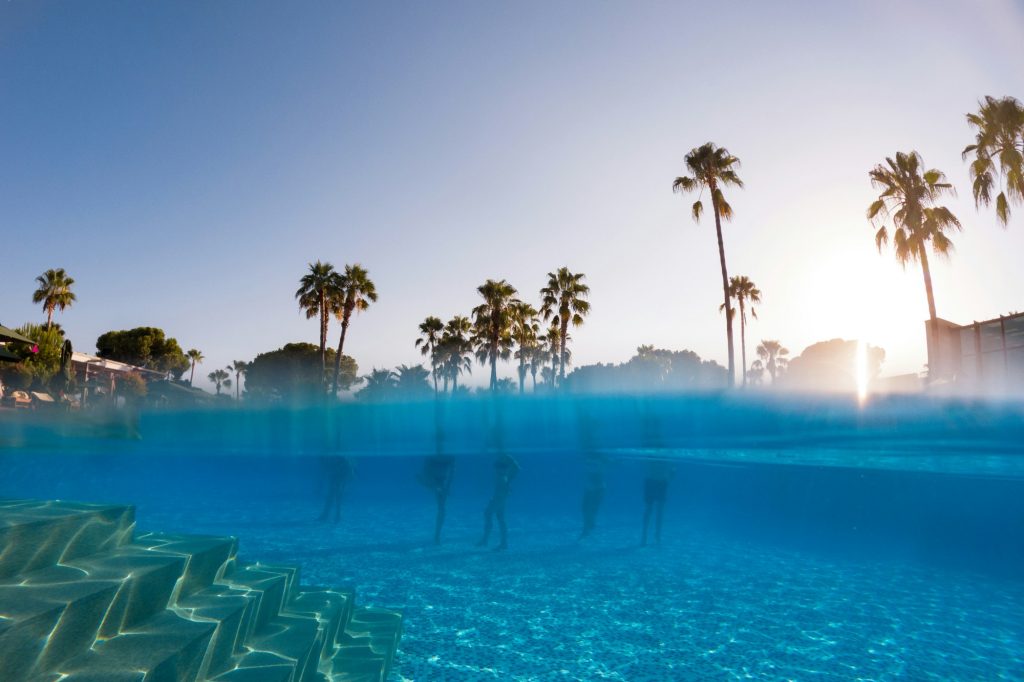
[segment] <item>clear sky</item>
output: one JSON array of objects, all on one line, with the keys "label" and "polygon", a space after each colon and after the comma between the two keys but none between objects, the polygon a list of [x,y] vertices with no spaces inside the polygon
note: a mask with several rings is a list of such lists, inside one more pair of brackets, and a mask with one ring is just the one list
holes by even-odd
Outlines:
[{"label": "clear sky", "polygon": [[1024,97],[1024,3],[1004,2],[696,3],[580,2],[535,3],[15,2],[0,4],[0,228],[3,275],[0,322],[12,326],[43,317],[30,300],[34,277],[49,267],[65,267],[77,281],[78,304],[58,318],[82,351],[105,330],[155,325],[207,356],[202,373],[294,340],[317,341],[317,324],[301,315],[292,296],[308,261],[361,262],[376,282],[381,301],[355,320],[346,348],[363,369],[421,361],[412,344],[424,316],[468,313],[484,278],[506,278],[535,303],[548,271],[563,265],[588,274],[594,312],[575,336],[576,363],[625,360],[643,343],[695,352],[725,363],[725,339],[713,221],[695,226],[688,213],[693,198],[671,194],[687,150],[711,139],[741,158],[746,189],[730,193],[736,216],[724,233],[730,273],[752,277],[765,296],[748,338],[778,338],[794,352],[829,337],[862,338],[887,350],[887,375],[923,369],[926,301],[919,269],[902,271],[888,252],[879,257],[864,213],[873,196],[866,172],[888,154],[913,148],[947,174],[961,193],[951,204],[964,223],[952,261],[933,268],[939,316],[963,323],[1024,309],[1024,206],[1002,230],[990,210],[975,210],[960,152],[973,137],[963,118],[983,95]]}]

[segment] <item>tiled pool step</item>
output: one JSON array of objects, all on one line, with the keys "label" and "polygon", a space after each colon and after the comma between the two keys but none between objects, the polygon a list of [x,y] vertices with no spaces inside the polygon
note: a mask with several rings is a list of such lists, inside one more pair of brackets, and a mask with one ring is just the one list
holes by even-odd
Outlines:
[{"label": "tiled pool step", "polygon": [[0,501],[0,681],[147,682],[216,680],[220,682],[381,682],[389,673],[401,634],[401,614],[390,610],[355,607],[353,591],[301,587],[298,568],[239,562],[236,539],[147,533],[133,539],[134,509],[78,504]]}]

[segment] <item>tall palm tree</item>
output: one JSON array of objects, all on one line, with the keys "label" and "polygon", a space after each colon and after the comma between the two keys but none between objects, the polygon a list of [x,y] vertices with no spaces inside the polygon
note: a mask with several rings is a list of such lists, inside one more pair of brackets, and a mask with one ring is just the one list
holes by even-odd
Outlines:
[{"label": "tall palm tree", "polygon": [[220,395],[222,386],[226,385],[230,386],[230,380],[228,371],[221,369],[217,369],[208,374],[208,379],[215,384],[216,390],[216,394]]},{"label": "tall palm tree", "polygon": [[[748,309],[752,318],[757,319],[756,311],[753,305],[762,303],[760,298],[761,292],[747,276],[733,276],[730,280],[730,297],[736,300],[739,311],[741,326],[741,353],[743,377],[743,385],[747,385],[747,367],[745,347],[745,327],[747,320],[746,313]],[[719,310],[725,309],[723,304]]]},{"label": "tall palm tree", "polygon": [[436,350],[443,336],[444,324],[439,317],[429,316],[419,325],[420,338],[416,339],[415,346],[421,349],[421,354],[425,356],[429,354],[431,358],[432,376],[435,396],[438,392],[438,383],[439,365]]},{"label": "tall palm tree", "polygon": [[247,372],[250,366],[248,362],[239,360],[235,360],[227,369],[235,374],[236,401],[240,400],[240,379],[241,375]]},{"label": "tall palm tree", "polygon": [[399,390],[410,395],[429,393],[430,389],[430,385],[427,380],[431,373],[421,364],[413,366],[402,364],[397,367],[395,371],[395,387]]},{"label": "tall palm tree", "polygon": [[[929,310],[930,338],[935,338],[937,316],[927,250],[928,243],[936,255],[949,256],[954,246],[945,231],[962,229],[961,223],[948,207],[935,205],[943,195],[954,195],[955,191],[942,172],[936,169],[925,169],[923,160],[917,152],[897,153],[895,159],[887,156],[885,164],[878,165],[868,173],[873,186],[881,191],[880,196],[868,207],[867,218],[878,227],[875,238],[879,253],[892,237],[896,259],[905,268],[908,262],[919,261],[922,268]],[[891,217],[893,224],[892,234],[886,224],[879,224]],[[929,343],[929,362],[935,356]]]},{"label": "tall palm tree", "polygon": [[69,276],[63,268],[46,270],[42,275],[36,277],[36,281],[39,285],[32,297],[33,303],[42,303],[47,315],[47,330],[51,329],[54,310],[64,311],[66,307],[70,307],[76,300],[76,295],[70,290],[76,281]]},{"label": "tall palm tree", "polygon": [[518,348],[515,352],[515,358],[519,360],[518,371],[518,385],[520,395],[525,392],[525,378],[528,370],[527,365],[532,355],[536,351],[540,327],[538,311],[532,305],[518,300],[512,307],[512,319],[511,336]]},{"label": "tall palm tree", "polygon": [[466,316],[454,316],[445,326],[441,341],[436,350],[446,393],[451,380],[453,394],[458,390],[458,378],[463,372],[471,374],[472,366],[472,343],[471,339],[472,329],[472,322]]},{"label": "tall palm tree", "polygon": [[201,364],[205,358],[200,350],[192,348],[186,354],[191,363],[190,381],[188,385],[193,386],[194,375],[195,369],[197,364]]},{"label": "tall palm tree", "polygon": [[339,274],[331,263],[318,261],[308,264],[309,271],[300,280],[300,286],[295,295],[300,307],[306,314],[307,320],[318,316],[320,323],[319,347],[321,363],[321,375],[326,372],[326,349],[328,333],[329,319],[332,309],[332,302],[336,300],[339,294],[340,288]]},{"label": "tall palm tree", "polygon": [[558,357],[559,373],[559,381],[564,380],[567,355],[568,328],[570,323],[575,327],[582,326],[585,317],[590,311],[590,305],[588,301],[589,287],[583,283],[585,274],[570,272],[567,267],[562,267],[553,273],[548,273],[548,284],[541,289],[542,303],[541,313],[546,321],[554,317],[559,321],[559,353]]},{"label": "tall palm tree", "polygon": [[529,356],[529,369],[532,380],[532,389],[535,393],[537,389],[537,375],[538,371],[545,367],[550,358],[550,350],[548,350],[546,335],[539,335],[534,347]]},{"label": "tall palm tree", "polygon": [[334,374],[332,388],[332,395],[337,395],[341,366],[341,359],[347,332],[353,313],[366,310],[372,302],[377,301],[377,295],[374,283],[369,279],[368,271],[358,264],[346,265],[339,279],[339,291],[334,310],[341,323],[341,330],[338,348],[335,358]]},{"label": "tall palm tree", "polygon": [[788,358],[789,350],[781,345],[778,340],[762,340],[756,350],[758,356],[763,366],[768,372],[771,377],[773,386],[775,383],[778,375],[788,364]]},{"label": "tall palm tree", "polygon": [[[551,370],[548,376],[549,388],[554,389],[556,384],[558,372],[558,365],[562,355],[561,351],[560,320],[557,318],[552,318],[544,338],[546,342],[546,357],[551,363]],[[542,372],[542,380],[546,374]]]},{"label": "tall palm tree", "polygon": [[480,364],[490,366],[490,390],[496,393],[498,386],[496,366],[498,359],[505,359],[509,357],[512,344],[511,334],[512,306],[519,301],[515,298],[516,289],[505,280],[496,281],[489,279],[477,289],[484,302],[473,309],[473,332],[472,341]]},{"label": "tall palm tree", "polygon": [[[735,171],[741,162],[726,149],[709,142],[691,150],[684,159],[689,175],[677,177],[672,186],[674,192],[708,191],[711,199],[715,221],[722,280],[728,351],[728,380],[730,386],[734,385],[735,364],[734,359],[733,318],[729,289],[729,283],[721,221],[732,219],[733,210],[723,194],[723,187],[731,186],[742,188],[744,184]],[[699,197],[692,207],[692,214],[694,221],[699,223],[704,207]]]},{"label": "tall palm tree", "polygon": [[962,154],[965,161],[973,152],[974,158],[969,167],[975,206],[990,205],[998,177],[998,193],[995,198],[997,218],[1004,227],[1008,224],[1011,203],[1024,203],[1024,105],[1014,97],[993,98],[987,95],[976,113],[967,114],[968,124],[976,130],[975,143],[966,147]]}]

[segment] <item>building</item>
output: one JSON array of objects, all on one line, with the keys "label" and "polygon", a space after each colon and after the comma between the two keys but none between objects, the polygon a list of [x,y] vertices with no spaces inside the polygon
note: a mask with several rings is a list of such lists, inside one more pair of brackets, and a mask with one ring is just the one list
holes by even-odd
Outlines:
[{"label": "building", "polygon": [[925,321],[929,361],[929,379],[932,384],[955,386],[957,391],[972,394],[1024,394],[1024,313],[1017,313],[966,325],[959,325],[939,318],[933,326],[929,321]]}]

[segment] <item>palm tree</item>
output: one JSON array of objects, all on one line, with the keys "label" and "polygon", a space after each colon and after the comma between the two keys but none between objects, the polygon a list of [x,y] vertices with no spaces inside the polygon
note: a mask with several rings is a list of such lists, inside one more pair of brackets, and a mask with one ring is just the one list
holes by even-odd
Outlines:
[{"label": "palm tree", "polygon": [[36,281],[39,285],[32,297],[33,303],[42,303],[47,315],[47,330],[51,328],[54,311],[58,309],[62,312],[76,301],[76,295],[70,290],[76,281],[69,276],[63,268],[46,270],[42,275],[36,277]]},{"label": "palm tree", "polygon": [[205,358],[200,350],[192,348],[186,354],[191,363],[190,381],[188,385],[193,386],[194,372],[197,364],[201,364]]},{"label": "palm tree", "polygon": [[[917,152],[906,153],[897,153],[895,159],[887,157],[884,165],[880,164],[870,171],[869,176],[874,187],[881,190],[881,195],[868,208],[867,217],[875,226],[889,216],[893,222],[892,239],[897,261],[904,267],[910,262],[917,261],[921,263],[929,310],[930,340],[935,338],[937,316],[926,246],[930,243],[933,252],[940,256],[949,256],[954,246],[945,231],[963,229],[959,221],[948,207],[934,205],[945,194],[954,195],[955,191],[942,172],[936,169],[924,169],[924,162]],[[879,253],[890,238],[889,228],[882,223],[877,229],[875,240]],[[929,340],[929,361],[934,357]]]},{"label": "palm tree", "polygon": [[537,337],[537,341],[529,356],[529,369],[532,379],[532,390],[536,393],[537,385],[537,374],[547,363],[551,358],[551,352],[548,347],[546,335],[541,335]]},{"label": "palm tree", "polygon": [[439,317],[429,316],[419,325],[420,337],[415,342],[415,346],[421,349],[421,354],[425,356],[429,354],[431,359],[433,382],[435,396],[438,392],[438,383],[439,365],[436,351],[443,335],[444,324]]},{"label": "palm tree", "polygon": [[[756,311],[753,305],[762,303],[760,298],[761,292],[747,276],[733,276],[730,280],[730,298],[737,300],[741,324],[741,353],[743,376],[743,385],[747,385],[747,368],[745,346],[745,326],[747,321],[746,314],[748,308],[752,318],[757,319]],[[724,306],[720,306],[720,310],[724,310]]]},{"label": "palm tree", "polygon": [[584,317],[590,312],[590,305],[587,299],[589,288],[583,281],[586,277],[581,273],[572,273],[564,266],[553,273],[548,273],[548,285],[541,289],[542,303],[541,311],[545,321],[555,317],[559,322],[559,353],[558,357],[559,373],[559,381],[564,380],[567,355],[568,328],[570,323],[575,327],[582,326]]},{"label": "palm tree", "polygon": [[235,374],[236,401],[240,400],[240,379],[241,375],[247,372],[249,368],[249,363],[241,360],[235,360],[227,369]]},{"label": "palm tree", "polygon": [[765,370],[763,363],[759,358],[752,363],[750,368],[747,372],[750,382],[755,385],[761,385],[763,381],[763,374]]},{"label": "palm tree", "polygon": [[778,340],[762,340],[756,350],[759,359],[763,366],[768,372],[772,379],[772,384],[774,385],[778,375],[788,364],[788,358],[789,350],[781,345]]},{"label": "palm tree", "polygon": [[230,387],[230,380],[228,371],[222,369],[218,369],[208,374],[208,379],[215,384],[216,390],[216,394],[220,395],[222,386],[226,385]]},{"label": "palm tree", "polygon": [[337,395],[341,365],[341,359],[347,332],[353,312],[365,311],[378,298],[374,283],[368,278],[368,271],[358,264],[344,266],[346,267],[339,279],[339,294],[336,301],[335,313],[341,323],[341,330],[338,348],[335,358],[335,364],[332,388],[332,395]]},{"label": "palm tree", "polygon": [[477,289],[484,302],[473,309],[473,332],[472,341],[478,359],[482,365],[490,364],[490,378],[489,387],[492,392],[497,391],[497,373],[496,366],[498,359],[505,359],[509,357],[512,341],[510,333],[512,321],[512,306],[519,301],[515,297],[516,289],[505,280],[496,281],[489,279]]},{"label": "palm tree", "polygon": [[397,375],[393,371],[386,369],[373,369],[370,374],[366,375],[362,378],[365,383],[362,389],[356,394],[357,398],[365,400],[383,399],[388,397],[394,390],[397,384]]},{"label": "palm tree", "polygon": [[326,348],[330,313],[332,312],[332,302],[338,297],[340,288],[339,275],[332,264],[318,260],[314,263],[308,264],[309,271],[300,280],[300,286],[294,295],[298,300],[300,308],[305,311],[307,319],[318,317],[320,322],[319,346],[321,362],[321,374],[326,372]]},{"label": "palm tree", "polygon": [[512,320],[511,337],[518,347],[515,353],[515,358],[519,360],[518,372],[519,388],[519,393],[523,395],[528,361],[536,350],[540,328],[538,311],[531,305],[522,301],[518,301],[512,305]]},{"label": "palm tree", "polygon": [[987,95],[983,102],[979,102],[979,112],[967,114],[968,124],[976,130],[975,143],[966,147],[962,154],[965,161],[973,152],[974,158],[969,168],[976,207],[990,205],[998,177],[999,183],[996,198],[996,214],[999,221],[1004,227],[1008,224],[1011,203],[1024,203],[1024,104],[1012,97],[994,98]]},{"label": "palm tree", "polygon": [[[552,318],[547,332],[543,337],[546,342],[545,356],[551,363],[550,373],[547,376],[549,388],[554,389],[556,383],[558,364],[562,355],[560,351],[560,320],[557,318]],[[542,371],[542,380],[546,374]]]},{"label": "palm tree", "polygon": [[409,366],[403,364],[397,367],[395,373],[395,387],[399,390],[411,395],[429,393],[430,389],[430,385],[428,379],[431,373],[421,364]]},{"label": "palm tree", "polygon": [[[723,187],[732,186],[743,188],[743,183],[734,170],[740,166],[740,160],[725,149],[710,142],[692,150],[685,156],[685,163],[690,175],[677,177],[673,183],[673,192],[708,191],[711,199],[715,222],[721,271],[726,322],[728,357],[728,380],[730,386],[734,385],[735,364],[734,360],[733,317],[730,299],[729,284],[721,222],[732,218],[733,212],[722,191]],[[699,199],[692,205],[692,217],[698,223],[703,212],[703,202]]]},{"label": "palm tree", "polygon": [[444,332],[441,341],[436,350],[444,384],[444,389],[447,393],[449,380],[452,382],[452,395],[458,390],[458,378],[463,372],[471,374],[472,364],[472,343],[471,339],[472,327],[471,321],[466,316],[455,316],[445,324]]}]

